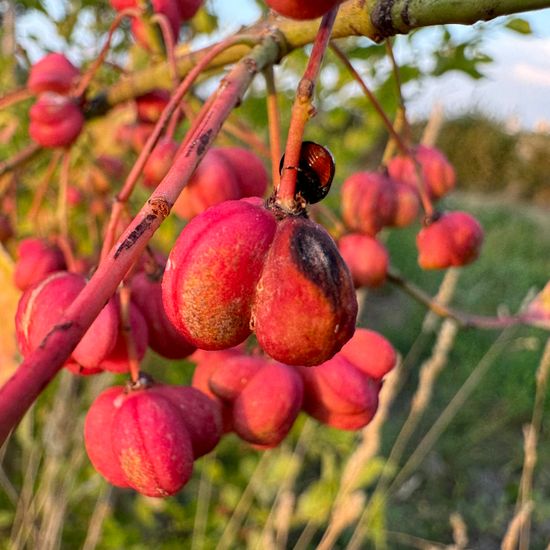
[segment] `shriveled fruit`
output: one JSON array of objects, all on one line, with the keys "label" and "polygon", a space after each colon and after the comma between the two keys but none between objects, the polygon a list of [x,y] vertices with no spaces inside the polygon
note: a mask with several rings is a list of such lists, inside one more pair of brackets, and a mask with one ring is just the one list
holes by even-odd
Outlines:
[{"label": "shriveled fruit", "polygon": [[338,248],[343,259],[349,267],[355,287],[376,287],[381,285],[385,281],[388,269],[389,257],[387,250],[384,245],[375,238],[368,235],[354,233],[343,236],[338,242]]},{"label": "shriveled fruit", "polygon": [[438,219],[422,229],[417,236],[417,246],[419,253],[418,264],[425,269],[439,269],[462,266],[472,262],[478,257],[484,236],[482,227],[474,217],[464,212],[457,211],[442,214]]},{"label": "shriveled fruit", "polygon": [[168,317],[192,344],[203,349],[222,349],[239,344],[250,334],[250,315],[256,287],[268,249],[275,233],[276,223],[274,216],[261,207],[242,200],[225,202],[208,210],[190,222],[183,230],[171,251],[162,282],[163,300]]},{"label": "shriveled fruit", "polygon": [[72,144],[79,135],[84,124],[84,117],[81,110],[73,99],[51,92],[47,92],[39,96],[38,101],[30,108],[30,121],[29,132],[32,139],[38,144],[47,148],[64,147]]},{"label": "shriveled fruit", "polygon": [[321,226],[303,217],[288,217],[278,223],[277,230],[264,265],[258,285],[253,311],[253,322],[258,342],[267,354],[277,360],[290,365],[317,365],[332,357],[354,333],[357,305],[353,283],[348,269],[340,255],[333,240]]}]

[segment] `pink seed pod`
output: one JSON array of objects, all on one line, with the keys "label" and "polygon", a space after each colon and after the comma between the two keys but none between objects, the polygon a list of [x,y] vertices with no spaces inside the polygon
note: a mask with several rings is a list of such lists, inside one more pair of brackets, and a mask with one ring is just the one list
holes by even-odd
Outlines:
[{"label": "pink seed pod", "polygon": [[[72,303],[86,285],[86,280],[82,275],[61,271],[52,274],[42,281],[32,286],[22,295],[16,314],[16,335],[21,353],[25,356],[40,345],[44,338],[60,319],[63,313]],[[72,353],[69,363],[77,363],[88,369],[95,369],[114,348],[118,324],[118,313],[114,301],[110,301],[102,310],[83,337]],[[91,374],[88,370],[83,372]]]},{"label": "pink seed pod", "polygon": [[162,282],[163,299],[166,312],[172,322],[192,344],[203,349],[212,350],[228,348],[244,341],[250,333],[250,315],[257,285],[267,252],[275,233],[276,223],[274,216],[267,210],[244,201],[227,201],[206,211],[194,219],[184,228],[171,251]]},{"label": "pink seed pod", "polygon": [[224,147],[216,149],[224,158],[230,164],[237,181],[240,192],[240,197],[248,197],[252,196],[263,197],[267,189],[269,177],[263,163],[259,157],[247,149],[240,147]]},{"label": "pink seed pod", "polygon": [[340,354],[362,372],[376,380],[380,380],[391,370],[395,367],[397,358],[395,350],[391,343],[379,333],[374,331],[362,328],[357,328],[353,336],[341,349]]},{"label": "pink seed pod", "polygon": [[288,434],[301,409],[303,397],[303,385],[300,377],[293,368],[279,363],[265,362],[260,370],[253,376],[233,402],[233,424],[235,432],[245,441],[268,448],[277,446]]},{"label": "pink seed pod", "polygon": [[187,341],[171,322],[166,313],[162,299],[162,290],[160,280],[156,280],[143,271],[133,276],[131,280],[132,300],[139,308],[144,317],[147,324],[149,346],[155,351],[164,357],[172,359],[183,359],[195,351],[195,347]]},{"label": "pink seed pod", "polygon": [[40,94],[44,92],[54,92],[60,94],[67,94],[70,90],[75,81],[79,77],[80,72],[63,54],[57,53],[50,53],[42,58],[30,68],[29,77],[27,83],[27,88],[35,94]]},{"label": "pink seed pod", "polygon": [[276,360],[289,365],[317,365],[331,358],[354,333],[357,311],[357,302],[350,272],[341,257],[332,238],[321,226],[303,217],[288,217],[279,222],[257,286],[252,318],[258,343],[266,353]]},{"label": "pink seed pod", "polygon": [[152,91],[136,98],[136,108],[138,121],[144,123],[153,124],[157,122],[170,99],[170,94],[167,90],[161,89],[156,89]]},{"label": "pink seed pod", "polygon": [[392,217],[387,221],[387,225],[394,227],[405,227],[411,224],[418,218],[420,210],[420,201],[418,191],[411,186],[398,181],[392,181],[392,187],[395,200],[395,210]]},{"label": "pink seed pod", "polygon": [[176,214],[185,219],[189,219],[203,212],[208,208],[226,201],[238,199],[242,196],[236,175],[229,161],[221,154],[219,149],[215,148],[208,151],[194,173],[187,186],[174,205],[173,209]]},{"label": "pink seed pod", "polygon": [[240,394],[253,377],[265,366],[266,362],[262,357],[253,357],[242,354],[236,354],[226,359],[220,367],[213,371],[209,378],[209,387],[216,396],[225,401],[234,401]]},{"label": "pink seed pod", "polygon": [[356,430],[368,424],[373,418],[378,406],[378,395],[380,387],[380,383],[374,380],[347,361],[341,354],[337,354],[333,359],[313,368],[298,367],[304,383],[304,411],[321,422],[339,429]]},{"label": "pink seed pod", "polygon": [[342,237],[338,242],[338,248],[343,259],[349,268],[353,279],[354,284],[357,288],[362,287],[378,287],[384,283],[387,275],[389,260],[389,255],[385,246],[374,237],[356,233],[351,233]]},{"label": "pink seed pod", "polygon": [[[208,351],[197,350],[193,357],[197,361],[197,365],[193,374],[192,386],[207,396],[217,404],[221,411],[222,419],[223,433],[228,433],[233,431],[232,411],[231,405],[217,396],[210,388],[210,378],[219,368],[223,366],[226,358],[232,357],[236,354],[233,349],[219,351]],[[194,356],[199,353],[198,357]]]},{"label": "pink seed pod", "polygon": [[99,395],[92,404],[86,415],[84,427],[84,440],[87,453],[90,460],[95,469],[112,484],[119,487],[130,487],[127,479],[114,452],[112,442],[112,429],[115,416],[126,398],[123,386],[109,387]]},{"label": "pink seed pod", "polygon": [[477,259],[484,238],[483,229],[477,220],[472,216],[464,212],[458,211],[443,214],[438,219],[420,231],[417,236],[417,246],[419,253],[418,263],[424,269],[440,269],[466,265]]},{"label": "pink seed pod", "polygon": [[315,1],[293,0],[266,0],[266,4],[272,9],[281,15],[294,19],[302,20],[309,19],[314,19],[320,17],[341,2],[343,0],[319,0]]},{"label": "pink seed pod", "polygon": [[17,254],[18,258],[15,265],[14,276],[14,283],[17,288],[23,291],[45,278],[48,274],[58,271],[66,270],[66,265],[64,256],[61,250],[57,245],[53,245],[42,239],[32,238],[28,238],[21,241],[17,248]]},{"label": "pink seed pod", "polygon": [[[120,324],[117,333],[117,338],[114,346],[110,353],[103,359],[100,366],[105,370],[112,372],[119,373],[128,372],[130,367],[128,360],[128,349],[125,335]],[[148,346],[148,330],[146,321],[138,306],[131,302],[130,307],[130,319],[131,335],[136,349],[137,359],[141,360],[144,356]],[[120,307],[117,300],[118,319],[120,319]]]},{"label": "pink seed pod", "polygon": [[156,146],[151,153],[143,169],[143,182],[146,187],[155,188],[163,179],[172,165],[179,147],[178,143],[172,140],[166,139],[162,139]]},{"label": "pink seed pod", "polygon": [[[439,199],[454,189],[456,180],[456,175],[453,167],[443,153],[436,148],[419,145],[414,152],[415,157],[420,167],[421,173],[428,192],[432,199]],[[414,161],[409,157],[398,156],[392,159],[388,165],[388,171],[391,177],[398,181],[405,183],[417,189],[419,185],[416,166]]]},{"label": "pink seed pod", "polygon": [[387,177],[380,173],[374,172],[360,172],[353,174],[344,181],[341,192],[342,196],[341,206],[343,219],[348,228],[353,231],[374,236],[381,230],[383,226],[388,225],[395,216],[396,204],[391,182]]},{"label": "pink seed pod", "polygon": [[113,420],[111,432],[111,443],[114,454],[129,485],[140,493],[154,497],[164,497],[172,495],[179,491],[191,477],[194,457],[191,439],[179,408],[170,400],[157,391],[141,390],[128,393]]},{"label": "pink seed pod", "polygon": [[221,408],[218,403],[196,388],[185,386],[155,385],[151,391],[156,391],[176,405],[180,412],[190,437],[193,449],[194,459],[197,459],[213,450],[219,442],[222,435],[222,417]]},{"label": "pink seed pod", "polygon": [[77,139],[84,125],[84,117],[81,110],[73,99],[51,92],[47,92],[40,95],[37,101],[30,109],[30,121],[29,132],[32,139],[38,144],[46,148],[65,147],[70,145]]}]

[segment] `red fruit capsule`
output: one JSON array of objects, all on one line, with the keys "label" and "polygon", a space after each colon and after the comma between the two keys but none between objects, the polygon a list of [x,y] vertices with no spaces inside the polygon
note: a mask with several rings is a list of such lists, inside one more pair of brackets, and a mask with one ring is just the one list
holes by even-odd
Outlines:
[{"label": "red fruit capsule", "polygon": [[63,55],[58,53],[49,53],[31,67],[27,84],[28,89],[34,93],[39,94],[45,92],[54,92],[60,94],[65,94],[69,92],[74,82],[80,74],[79,70]]},{"label": "red fruit capsule", "polygon": [[112,430],[115,417],[126,397],[123,387],[118,386],[109,388],[100,394],[93,403],[87,413],[84,426],[84,441],[88,456],[95,469],[112,484],[119,487],[130,487],[127,479],[114,452],[112,442]]},{"label": "red fruit capsule", "polygon": [[312,19],[320,17],[341,2],[343,0],[266,0],[267,5],[278,13],[286,17],[302,20],[307,19]]},{"label": "red fruit capsule", "polygon": [[151,497],[164,497],[172,495],[179,491],[191,477],[194,457],[191,440],[184,421],[178,407],[158,392],[143,390],[132,392],[127,395],[113,420],[111,432],[111,443],[114,454],[129,485],[139,492]]},{"label": "red fruit capsule", "polygon": [[253,322],[258,342],[267,354],[280,362],[291,365],[317,365],[332,357],[353,334],[357,312],[357,303],[353,283],[348,269],[329,234],[319,225],[303,217],[288,217],[279,222],[257,288],[253,312]]},{"label": "red fruit capsule", "polygon": [[16,287],[23,291],[38,282],[44,279],[48,274],[58,271],[66,270],[66,265],[63,253],[59,247],[51,244],[44,240],[33,238],[29,238],[21,241],[17,248],[18,259],[15,265],[14,278],[14,283]]},{"label": "red fruit capsule", "polygon": [[171,251],[162,282],[163,300],[167,314],[172,322],[192,344],[200,348],[212,350],[228,348],[244,341],[250,333],[250,315],[256,287],[266,255],[276,229],[276,222],[274,216],[261,207],[242,200],[225,202],[210,209],[194,219],[185,227]]},{"label": "red fruit capsule", "polygon": [[303,397],[303,385],[300,377],[293,368],[279,363],[265,362],[260,370],[253,376],[233,402],[233,424],[235,432],[243,439],[248,442],[266,447],[273,447],[277,445],[286,437],[301,409]]},{"label": "red fruit capsule", "polygon": [[351,233],[342,237],[338,242],[338,247],[343,259],[349,267],[355,287],[377,287],[384,283],[387,275],[389,260],[389,255],[385,246],[374,237],[355,233]]},{"label": "red fruit capsule", "polygon": [[361,328],[357,328],[353,336],[341,349],[340,354],[359,370],[376,380],[380,380],[391,370],[395,367],[397,358],[395,350],[389,341],[376,331]]},{"label": "red fruit capsule", "polygon": [[[454,188],[456,179],[456,175],[453,167],[443,153],[435,148],[420,145],[416,149],[414,154],[417,162],[420,166],[421,173],[429,195],[434,199],[438,199],[444,196]],[[416,189],[419,185],[417,173],[417,168],[414,161],[409,157],[398,156],[391,160],[388,166],[388,171],[391,177],[399,181],[409,185]]]},{"label": "red fruit capsule", "polygon": [[341,193],[342,197],[341,205],[343,219],[348,228],[353,231],[374,236],[386,225],[390,224],[395,215],[396,204],[391,182],[387,177],[380,173],[372,172],[358,172],[347,178],[343,184]]},{"label": "red fruit capsule", "polygon": [[51,92],[46,92],[39,97],[37,101],[30,109],[30,121],[29,132],[32,139],[40,145],[47,148],[64,147],[72,144],[79,135],[84,124],[84,117],[81,110],[73,99]]},{"label": "red fruit capsule", "polygon": [[478,257],[484,236],[482,227],[474,217],[464,212],[457,211],[455,212],[445,213],[435,221],[420,231],[417,236],[417,246],[419,253],[418,264],[425,269],[439,269],[462,266],[472,262]]},{"label": "red fruit capsule", "polygon": [[164,357],[172,359],[181,359],[190,355],[196,348],[188,342],[172,323],[165,312],[162,296],[161,282],[155,280],[143,271],[131,278],[132,300],[139,308],[145,319],[147,325],[149,346],[155,351]]}]

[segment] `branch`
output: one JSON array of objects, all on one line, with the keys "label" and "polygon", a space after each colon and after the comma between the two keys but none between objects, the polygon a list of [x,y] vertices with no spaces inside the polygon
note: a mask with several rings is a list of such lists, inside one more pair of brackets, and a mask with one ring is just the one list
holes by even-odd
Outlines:
[{"label": "branch", "polygon": [[479,21],[487,21],[500,16],[526,11],[537,10],[550,7],[550,2],[545,0],[395,0],[367,0],[368,8],[371,14],[371,22],[377,30],[377,35],[371,37],[378,41],[386,37],[398,34],[406,34],[414,29],[429,26],[447,24],[460,24],[471,25]]},{"label": "branch", "polygon": [[501,316],[497,317],[472,315],[449,307],[436,301],[428,294],[412,283],[406,280],[393,271],[389,270],[387,276],[387,280],[401,289],[414,299],[425,306],[440,317],[452,319],[462,328],[471,328],[495,330],[499,330],[513,326],[523,324],[530,325],[530,320],[520,313],[513,316]]},{"label": "branch", "polygon": [[[349,0],[341,5],[332,32],[332,39],[354,36],[363,36],[379,41],[392,34],[408,32],[415,28],[433,25],[459,23],[468,24],[522,11],[550,8],[550,0],[463,0],[459,2],[454,0]],[[159,87],[170,89],[171,83],[169,63],[163,62],[148,68],[118,82],[90,100],[87,116],[91,117],[103,114],[116,105]],[[278,35],[283,56],[314,41],[319,27],[319,20],[299,21],[274,17],[266,21],[262,21],[243,31],[246,35],[256,35],[273,31]],[[211,71],[240,60],[248,51],[247,46],[237,45],[216,56],[208,66]],[[183,46],[177,59],[177,68],[180,78],[184,77],[211,47],[191,53],[183,53]]]}]

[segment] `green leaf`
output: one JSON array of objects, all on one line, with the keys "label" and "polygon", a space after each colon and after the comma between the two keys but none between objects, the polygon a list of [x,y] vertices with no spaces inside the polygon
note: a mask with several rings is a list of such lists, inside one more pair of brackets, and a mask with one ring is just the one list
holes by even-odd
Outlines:
[{"label": "green leaf", "polygon": [[524,35],[528,35],[532,34],[531,24],[526,20],[521,18],[513,18],[508,21],[505,26],[510,30]]}]

